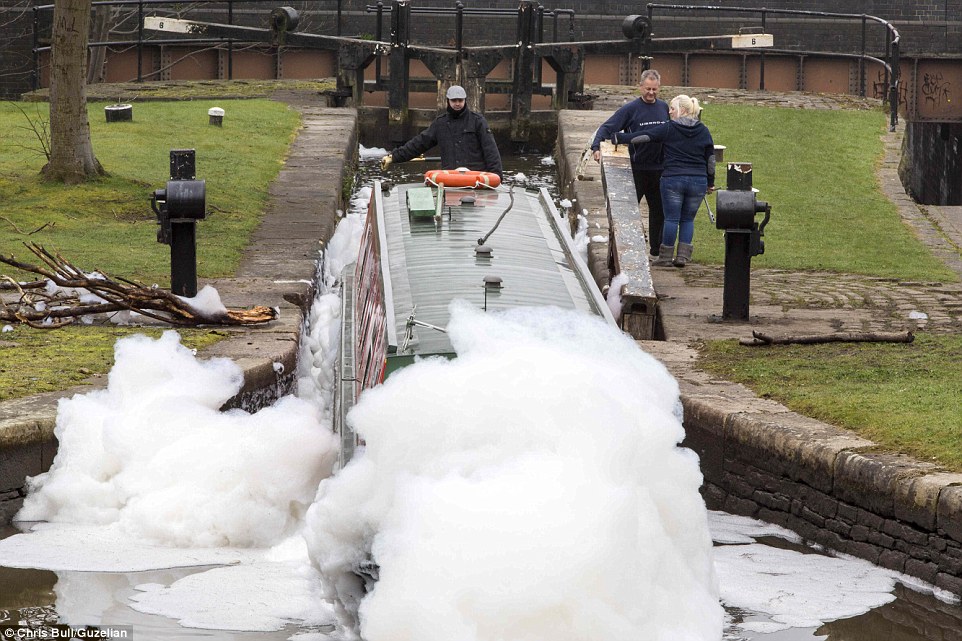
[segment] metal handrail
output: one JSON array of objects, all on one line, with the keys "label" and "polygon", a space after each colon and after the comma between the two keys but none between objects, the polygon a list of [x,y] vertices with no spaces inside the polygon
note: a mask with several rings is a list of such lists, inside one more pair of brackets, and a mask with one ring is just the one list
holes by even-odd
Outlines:
[{"label": "metal handrail", "polygon": [[[92,7],[111,6],[136,6],[138,15],[137,40],[96,42],[88,43],[88,47],[137,45],[137,82],[143,82],[143,47],[145,43],[154,44],[170,44],[176,41],[157,39],[145,39],[143,29],[144,7],[169,6],[180,6],[184,5],[173,0],[97,0],[91,3]],[[32,89],[39,90],[40,70],[40,53],[51,50],[49,46],[39,47],[40,13],[44,11],[53,11],[55,4],[46,4],[33,6],[33,45],[32,52],[33,58]],[[235,2],[277,4],[277,0],[191,0],[190,3],[206,5],[215,4],[227,5],[228,24],[233,24],[234,16],[233,10]],[[233,63],[233,46],[235,38],[206,39],[203,43],[226,43],[228,47],[228,79],[232,79]],[[342,0],[330,0],[336,3],[336,35],[341,36]],[[178,13],[172,9],[171,13]]]},{"label": "metal handrail", "polygon": [[[865,68],[864,64],[865,60],[881,62],[885,70],[885,83],[888,87],[888,94],[890,106],[890,131],[894,131],[898,123],[898,93],[900,78],[899,60],[900,52],[900,35],[896,27],[886,20],[873,15],[803,10],[738,7],[704,6],[648,3],[647,7],[648,21],[652,26],[655,10],[700,12],[749,13],[759,14],[764,28],[767,14],[797,16],[801,17],[857,20],[862,22],[861,46],[859,54],[846,54],[834,52],[824,52],[846,57],[853,56],[859,58],[859,71],[860,95],[865,96]],[[885,39],[886,47],[884,58],[888,58],[888,63],[866,54],[866,24],[870,20],[883,26],[889,37]],[[764,91],[764,51],[760,51],[761,63],[760,89]]]},{"label": "metal handrail", "polygon": [[[890,104],[890,129],[894,130],[898,122],[899,64],[900,36],[896,28],[886,20],[872,15],[803,10],[683,5],[648,3],[647,8],[649,25],[653,24],[654,11],[750,13],[760,15],[764,28],[767,15],[787,15],[804,17],[860,20],[862,24],[861,52],[857,54],[846,54],[835,52],[807,52],[848,57],[853,56],[859,58],[860,94],[865,95],[865,61],[879,62],[883,65]],[[143,82],[143,44],[167,44],[184,41],[181,39],[145,39],[143,30],[144,8],[180,4],[171,0],[96,0],[91,6],[136,6],[138,14],[137,39],[87,43],[89,47],[137,45],[137,82]],[[464,45],[462,35],[463,15],[484,16],[501,16],[516,15],[517,10],[505,9],[467,8],[458,0],[453,8],[410,7],[412,12],[433,15],[456,14],[458,27],[457,50],[461,51]],[[866,54],[866,25],[870,20],[884,26],[888,35],[884,57],[888,62]],[[33,89],[39,89],[40,53],[51,48],[39,46],[39,12],[53,10],[54,4],[33,6],[34,17],[33,52]],[[539,5],[537,32],[539,38],[543,38],[543,16],[554,17],[554,41],[558,42],[558,18],[563,15],[569,16],[569,41],[573,36],[575,12],[567,9],[545,9]],[[228,80],[232,77],[233,44],[242,40],[227,38],[205,39],[205,43],[226,43],[228,48]],[[378,41],[382,32],[381,20],[385,12],[391,13],[391,7],[379,2],[366,7],[367,12],[377,11]],[[233,7],[235,0],[192,0],[192,4],[227,4],[228,24],[233,24]],[[341,35],[341,0],[332,0],[337,6],[337,36]],[[760,89],[764,90],[764,51],[761,51]],[[247,2],[276,4],[276,0],[242,0]],[[375,77],[380,78],[380,62],[378,58]]]}]

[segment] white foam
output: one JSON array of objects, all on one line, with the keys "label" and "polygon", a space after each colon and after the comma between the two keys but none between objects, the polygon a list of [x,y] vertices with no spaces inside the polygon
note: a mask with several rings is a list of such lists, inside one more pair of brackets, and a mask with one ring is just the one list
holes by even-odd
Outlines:
[{"label": "white foam", "polygon": [[263,562],[233,567],[217,568],[185,577],[169,585],[147,584],[137,586],[138,593],[131,597],[131,607],[139,612],[169,616],[185,627],[209,629],[228,629],[252,631],[268,631],[279,630],[290,624],[307,625],[331,624],[334,620],[333,609],[325,604],[318,592],[319,581],[315,570],[308,564],[293,562]]},{"label": "white foam", "polygon": [[152,570],[200,566],[237,564],[261,559],[265,553],[261,551],[241,548],[213,547],[180,548],[149,542],[124,532],[117,524],[107,526],[97,525],[61,523],[51,524],[42,523],[34,525],[28,533],[16,535],[0,540],[0,566],[19,568],[33,568],[54,571],[98,572],[139,572]]},{"label": "white foam", "polygon": [[359,157],[362,161],[379,160],[389,152],[386,149],[377,147],[368,148],[362,145],[359,145]]},{"label": "white foam", "polygon": [[242,371],[228,359],[198,360],[181,344],[178,333],[169,330],[156,340],[139,335],[119,340],[115,348],[115,364],[108,378],[108,388],[59,401],[56,431],[60,451],[49,471],[29,480],[30,493],[17,520],[107,524],[118,523],[124,531],[159,543],[174,546],[268,546],[294,531],[321,478],[329,474],[334,460],[336,439],[320,420],[316,407],[292,396],[254,414],[236,410],[221,413],[218,409],[241,389]]},{"label": "white foam", "polygon": [[226,314],[227,310],[221,299],[218,291],[212,285],[206,285],[192,297],[179,297],[182,301],[200,314],[209,317],[217,317],[221,315]]},{"label": "white foam", "polygon": [[628,283],[629,279],[626,274],[618,273],[611,281],[606,297],[606,301],[613,316],[616,321],[621,318],[622,306],[621,291],[624,285]]},{"label": "white foam", "polygon": [[715,564],[721,588],[721,597],[725,605],[761,615],[734,625],[737,629],[760,633],[770,633],[794,627],[816,627],[825,622],[853,617],[895,600],[894,589],[896,583],[906,578],[898,573],[877,567],[866,561],[844,556],[830,556],[816,549],[803,550],[764,545],[754,542],[758,537],[777,537],[796,544],[802,541],[795,533],[775,525],[753,519],[712,511],[709,521],[714,541],[726,544],[715,547]]},{"label": "white foam", "polygon": [[637,348],[631,339],[596,319],[556,309],[520,309],[504,314],[486,314],[465,304],[455,304],[448,329],[459,359],[422,361],[391,376],[382,387],[364,393],[349,417],[367,444],[363,453],[334,477],[324,482],[307,518],[312,557],[331,583],[330,590],[354,599],[360,596],[351,586],[351,567],[370,550],[380,567],[380,580],[361,606],[361,635],[366,639],[576,639],[718,639],[723,619],[714,581],[705,507],[697,491],[702,479],[693,453],[678,447],[683,434],[677,413],[678,385],[660,364]]}]

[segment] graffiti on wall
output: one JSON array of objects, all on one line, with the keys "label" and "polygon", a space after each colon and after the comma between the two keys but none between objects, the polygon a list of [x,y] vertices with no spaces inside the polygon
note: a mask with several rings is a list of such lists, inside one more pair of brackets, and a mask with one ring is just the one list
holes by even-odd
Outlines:
[{"label": "graffiti on wall", "polygon": [[956,95],[962,85],[962,68],[950,61],[941,60],[937,61],[918,61],[912,72],[914,82],[910,83],[910,94],[907,114],[910,120],[948,123],[953,122],[962,122],[962,101]]},{"label": "graffiti on wall", "polygon": [[937,110],[947,108],[951,101],[950,82],[946,81],[942,73],[938,72],[936,73],[924,73],[921,87],[921,91],[926,107]]},{"label": "graffiti on wall", "polygon": [[[879,70],[873,85],[874,98],[885,101],[889,99],[889,88],[886,77],[882,70]],[[905,83],[899,82],[897,91],[898,101],[899,105],[907,105],[908,92]]]}]

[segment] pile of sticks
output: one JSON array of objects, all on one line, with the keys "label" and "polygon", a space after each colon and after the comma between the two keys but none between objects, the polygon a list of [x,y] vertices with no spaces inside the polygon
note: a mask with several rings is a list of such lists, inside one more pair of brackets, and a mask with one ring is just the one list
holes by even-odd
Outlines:
[{"label": "pile of sticks", "polygon": [[[0,262],[26,272],[42,276],[40,280],[21,283],[8,276],[0,276],[0,291],[17,292],[0,305],[0,321],[25,324],[37,328],[50,329],[68,325],[84,316],[132,311],[151,319],[178,326],[223,325],[248,325],[268,322],[277,318],[276,309],[258,305],[247,309],[229,309],[219,312],[205,311],[190,305],[189,300],[157,287],[147,287],[123,278],[113,279],[102,273],[86,274],[61,256],[50,252],[38,244],[25,243],[26,247],[41,260],[42,265],[33,265],[16,260],[13,256],[0,256]],[[82,289],[100,299],[93,302],[82,302],[80,295]],[[52,294],[48,292],[47,281],[57,286]]]}]

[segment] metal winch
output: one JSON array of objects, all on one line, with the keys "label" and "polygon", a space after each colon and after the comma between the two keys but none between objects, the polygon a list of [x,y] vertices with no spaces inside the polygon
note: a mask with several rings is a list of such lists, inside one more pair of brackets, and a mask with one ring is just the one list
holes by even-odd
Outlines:
[{"label": "metal winch", "polygon": [[205,180],[195,180],[195,151],[191,149],[170,150],[170,179],[166,184],[166,188],[155,190],[151,197],[151,205],[160,226],[157,233],[157,241],[171,246],[171,291],[179,296],[192,297],[197,293],[196,257],[196,221],[206,218],[206,189]]},{"label": "metal winch", "polygon": [[[750,258],[764,253],[764,229],[770,219],[771,207],[767,202],[757,200],[752,184],[752,163],[728,162],[726,190],[716,191],[716,227],[725,231],[725,263],[722,320],[749,320],[750,277]],[[754,218],[759,213],[765,213],[764,219],[759,225]]]}]

